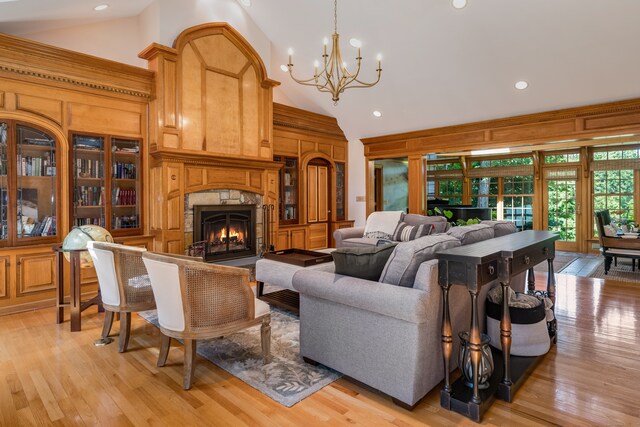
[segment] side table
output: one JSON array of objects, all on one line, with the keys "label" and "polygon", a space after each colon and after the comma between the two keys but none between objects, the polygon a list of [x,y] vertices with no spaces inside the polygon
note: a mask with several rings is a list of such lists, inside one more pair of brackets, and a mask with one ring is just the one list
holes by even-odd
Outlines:
[{"label": "side table", "polygon": [[[529,293],[535,286],[533,279],[533,266],[547,260],[549,268],[546,294],[555,304],[555,281],[552,261],[555,256],[555,242],[559,237],[554,232],[529,230],[439,252],[435,255],[439,261],[438,281],[443,293],[442,345],[445,371],[444,387],[441,393],[441,406],[464,415],[478,422],[496,397],[511,403],[516,392],[536,364],[544,356],[532,357],[515,357],[510,356],[511,340],[511,323],[508,302],[510,283],[513,276],[528,270],[530,278],[529,285]],[[482,287],[497,282],[501,284],[503,297],[501,325],[501,351],[493,351],[495,365],[493,374],[486,389],[480,390],[478,375],[482,349],[479,313],[479,295]],[[449,290],[452,285],[466,286],[471,298],[471,319],[469,335],[469,345],[471,356],[473,387],[469,388],[461,377],[453,385],[450,381],[450,361],[453,350],[453,333],[449,310]]]},{"label": "side table", "polygon": [[[81,269],[80,256],[82,252],[86,252],[88,249],[70,250],[63,249],[61,246],[56,246],[52,248],[56,255],[56,277],[57,281],[56,304],[57,310],[56,323],[61,324],[64,320],[64,308],[70,308],[70,324],[71,332],[81,331],[81,312],[93,305],[98,305],[98,311],[103,313],[103,309],[100,292],[98,289],[98,295],[86,301],[81,301],[81,282],[80,273]],[[70,257],[70,294],[69,301],[65,303],[64,292],[64,253],[69,253]]]}]

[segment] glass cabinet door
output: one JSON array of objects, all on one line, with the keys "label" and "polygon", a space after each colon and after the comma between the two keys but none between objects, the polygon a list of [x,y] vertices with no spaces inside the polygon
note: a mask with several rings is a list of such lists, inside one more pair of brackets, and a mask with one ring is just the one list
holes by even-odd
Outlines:
[{"label": "glass cabinet door", "polygon": [[105,140],[102,136],[72,135],[72,148],[73,154],[72,158],[73,190],[73,226],[92,224],[105,227],[106,210],[104,161],[105,155]]},{"label": "glass cabinet door", "polygon": [[57,235],[56,218],[57,184],[56,173],[56,142],[52,137],[41,131],[30,127],[18,124],[16,128],[16,146],[17,160],[16,167],[17,185],[16,189],[17,213],[16,234],[18,239],[47,236],[53,236]]},{"label": "glass cabinet door", "polygon": [[275,156],[274,161],[283,163],[283,167],[279,173],[280,184],[279,205],[279,220],[281,224],[298,224],[298,184],[298,159],[293,157],[287,157]]},{"label": "glass cabinet door", "polygon": [[140,177],[138,176],[140,168],[140,141],[117,138],[111,138],[111,186],[112,208],[111,230],[140,228],[140,204],[139,197],[140,191]]},{"label": "glass cabinet door", "polygon": [[8,202],[9,198],[8,191],[8,156],[7,152],[8,130],[8,124],[5,122],[0,122],[0,222],[0,241],[6,241],[8,238]]},{"label": "glass cabinet door", "polygon": [[336,220],[340,221],[345,219],[345,206],[346,202],[345,197],[345,191],[346,187],[345,180],[345,163],[337,162],[335,163],[336,169]]}]

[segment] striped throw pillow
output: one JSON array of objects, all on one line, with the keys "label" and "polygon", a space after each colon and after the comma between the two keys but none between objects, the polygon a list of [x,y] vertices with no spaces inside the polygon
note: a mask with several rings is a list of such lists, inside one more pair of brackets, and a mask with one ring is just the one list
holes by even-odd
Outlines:
[{"label": "striped throw pillow", "polygon": [[434,228],[434,224],[422,224],[414,226],[409,225],[403,222],[399,222],[394,232],[393,237],[393,241],[399,241],[404,242],[413,240],[422,237],[427,236],[431,234]]}]

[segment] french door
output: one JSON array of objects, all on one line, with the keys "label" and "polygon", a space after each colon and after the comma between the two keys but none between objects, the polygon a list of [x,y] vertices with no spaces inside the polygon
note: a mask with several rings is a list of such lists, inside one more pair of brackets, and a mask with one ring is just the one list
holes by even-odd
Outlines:
[{"label": "french door", "polygon": [[562,168],[549,167],[544,169],[544,199],[543,208],[544,228],[558,233],[560,238],[556,243],[557,250],[578,251],[578,242],[582,240],[581,231],[581,182],[578,167]]}]

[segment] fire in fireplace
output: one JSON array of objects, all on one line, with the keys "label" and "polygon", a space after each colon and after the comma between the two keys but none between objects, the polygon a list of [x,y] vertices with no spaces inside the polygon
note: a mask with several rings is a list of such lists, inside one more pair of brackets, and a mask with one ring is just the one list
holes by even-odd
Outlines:
[{"label": "fire in fireplace", "polygon": [[194,241],[203,241],[205,246],[205,260],[235,258],[256,255],[255,213],[256,209],[255,205],[195,205],[194,210]]}]

